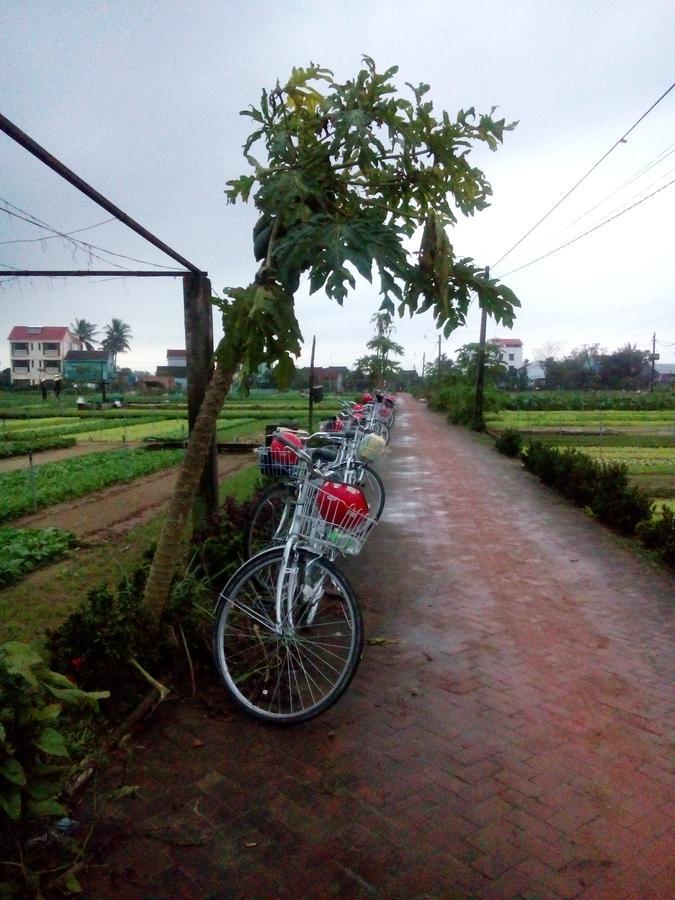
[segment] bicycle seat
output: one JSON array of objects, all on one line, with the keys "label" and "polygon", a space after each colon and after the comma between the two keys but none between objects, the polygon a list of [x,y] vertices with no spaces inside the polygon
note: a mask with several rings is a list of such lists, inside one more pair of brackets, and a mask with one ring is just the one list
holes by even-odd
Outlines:
[{"label": "bicycle seat", "polygon": [[308,450],[311,456],[313,462],[317,463],[324,462],[333,462],[337,457],[337,451],[331,448],[321,447]]}]

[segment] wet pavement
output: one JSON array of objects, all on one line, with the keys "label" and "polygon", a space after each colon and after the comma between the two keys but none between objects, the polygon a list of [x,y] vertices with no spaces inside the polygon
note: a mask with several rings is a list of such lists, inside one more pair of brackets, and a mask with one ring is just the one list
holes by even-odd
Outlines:
[{"label": "wet pavement", "polygon": [[290,897],[671,898],[673,874],[672,704],[673,692],[672,576],[635,556],[620,540],[548,491],[514,462],[407,396],[402,398],[390,449],[379,468],[387,488],[386,512],[360,557],[343,564],[363,605],[367,643],[360,668],[347,694],[321,718],[289,730],[257,725],[232,708],[215,682],[203,684],[194,699],[165,702],[97,781],[76,812],[84,827],[94,815],[99,821],[89,845],[93,863],[79,875],[87,897],[164,898]]}]

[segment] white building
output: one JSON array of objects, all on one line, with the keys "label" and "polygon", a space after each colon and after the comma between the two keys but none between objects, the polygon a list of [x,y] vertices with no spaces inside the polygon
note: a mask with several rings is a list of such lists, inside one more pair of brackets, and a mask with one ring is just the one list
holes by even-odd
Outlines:
[{"label": "white building", "polygon": [[63,360],[69,351],[78,351],[86,349],[81,341],[64,326],[14,326],[8,337],[9,345],[11,381],[13,385],[24,386],[38,385],[42,380],[50,380],[63,373]]},{"label": "white building", "polygon": [[523,364],[523,345],[521,339],[505,338],[495,338],[491,341],[499,347],[502,361],[509,370],[517,370],[521,368]]}]

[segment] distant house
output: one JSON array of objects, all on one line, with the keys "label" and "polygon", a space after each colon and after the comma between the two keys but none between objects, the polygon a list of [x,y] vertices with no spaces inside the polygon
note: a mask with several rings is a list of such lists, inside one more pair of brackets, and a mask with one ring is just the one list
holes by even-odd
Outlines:
[{"label": "distant house", "polygon": [[[348,372],[348,368],[343,366],[334,366],[330,367],[314,367],[314,386],[318,385],[323,386],[328,393],[335,393],[340,394],[344,392],[345,388],[345,378]],[[309,376],[309,369],[307,371]]]},{"label": "distant house", "polygon": [[546,377],[546,371],[542,364],[537,362],[525,362],[518,370],[519,376],[522,372],[526,376],[529,386],[534,387],[542,387],[545,385]]},{"label": "distant house", "polygon": [[519,370],[523,365],[523,345],[521,339],[507,338],[495,338],[490,341],[499,347],[502,361],[510,370]]},{"label": "distant house", "polygon": [[14,326],[8,337],[10,348],[10,365],[12,385],[22,387],[37,385],[44,380],[50,380],[57,376],[63,375],[63,366],[66,355],[71,351],[80,351],[84,349],[84,344],[76,335],[72,334],[67,326]]},{"label": "distant house", "polygon": [[89,383],[98,385],[102,381],[108,382],[112,376],[112,354],[105,350],[70,350],[64,358],[63,376],[70,381],[81,384]]},{"label": "distant house", "polygon": [[675,386],[675,364],[667,364],[655,363],[655,369],[654,380],[656,384]]},{"label": "distant house", "polygon": [[169,390],[177,389],[182,391],[186,391],[188,382],[187,373],[187,365],[186,350],[178,349],[167,349],[166,354],[167,364],[164,366],[157,366],[154,381],[162,384]]}]

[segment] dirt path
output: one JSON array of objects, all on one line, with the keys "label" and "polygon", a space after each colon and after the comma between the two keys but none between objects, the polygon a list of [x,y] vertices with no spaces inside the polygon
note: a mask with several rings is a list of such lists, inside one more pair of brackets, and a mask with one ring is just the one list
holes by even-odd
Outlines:
[{"label": "dirt path", "polygon": [[[345,697],[320,719],[292,730],[268,729],[237,714],[214,683],[204,684],[197,698],[163,705],[74,813],[84,830],[96,816],[100,823],[90,844],[95,862],[83,876],[86,896],[138,898],[269,897],[548,897],[660,898],[671,897],[673,796],[670,763],[672,728],[672,577],[633,556],[609,533],[556,498],[516,464],[408,398],[403,398],[389,455],[381,469],[388,490],[386,513],[362,555],[345,566],[363,603],[367,638],[385,638],[367,646],[359,672]],[[110,792],[127,784],[137,788],[122,800],[110,800]]]},{"label": "dirt path", "polygon": [[[65,502],[21,519],[12,521],[11,525],[38,528],[56,526],[70,530],[82,539],[98,538],[123,533],[157,515],[170,500],[177,477],[177,468],[173,467],[133,481],[127,484],[120,484],[84,497],[78,500]],[[223,454],[218,456],[218,474],[221,479],[251,464],[253,458],[251,454]]]}]

